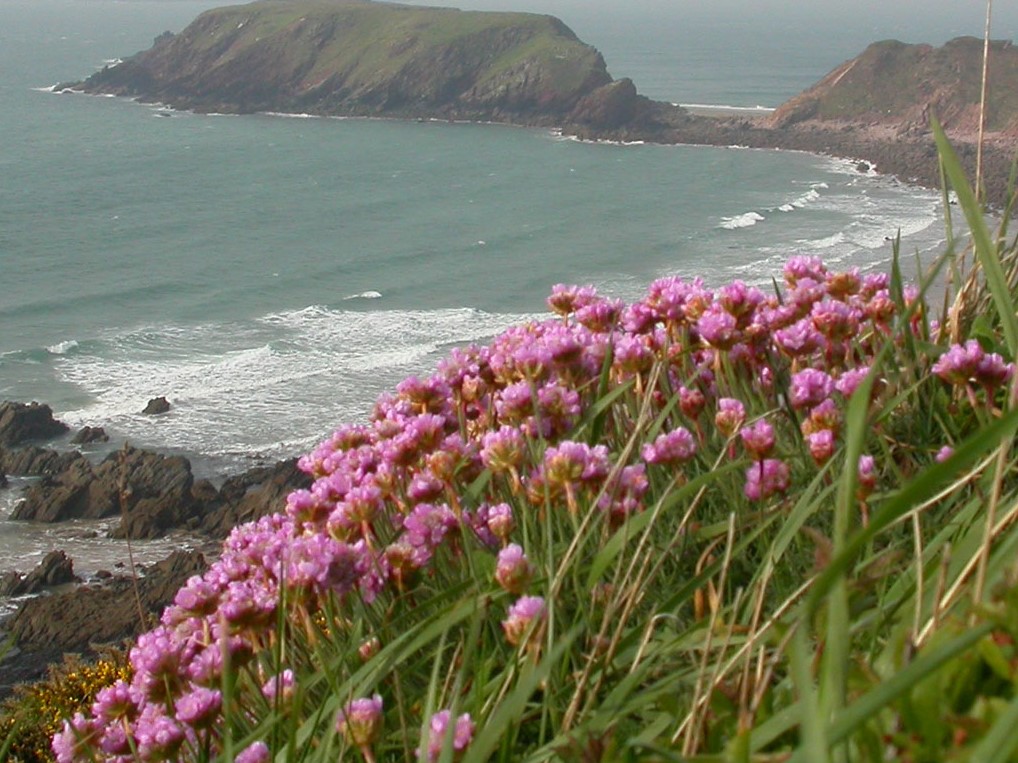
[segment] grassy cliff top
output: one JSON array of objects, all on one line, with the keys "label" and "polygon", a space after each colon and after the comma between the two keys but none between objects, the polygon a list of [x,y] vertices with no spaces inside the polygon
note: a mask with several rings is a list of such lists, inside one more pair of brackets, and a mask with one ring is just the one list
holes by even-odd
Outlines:
[{"label": "grassy cliff top", "polygon": [[523,13],[471,12],[448,8],[417,7],[360,0],[263,0],[254,3],[209,10],[178,34],[161,36],[152,48],[94,76],[84,84],[87,90],[142,96],[192,108],[226,108],[237,111],[305,109],[325,113],[388,113],[444,116],[441,110],[482,114],[502,109],[512,113],[570,110],[581,97],[612,80],[598,51],[580,41],[566,25],[551,16]]}]

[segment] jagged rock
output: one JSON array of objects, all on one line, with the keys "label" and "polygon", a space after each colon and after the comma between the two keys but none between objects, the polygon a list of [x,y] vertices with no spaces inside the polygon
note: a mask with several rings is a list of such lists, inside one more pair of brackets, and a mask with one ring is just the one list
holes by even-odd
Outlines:
[{"label": "jagged rock", "polygon": [[22,574],[12,570],[4,573],[0,577],[0,597],[10,597],[18,595],[24,578]]},{"label": "jagged rock", "polygon": [[166,397],[161,396],[156,398],[151,399],[141,413],[149,415],[155,415],[164,413],[169,411],[171,406]]},{"label": "jagged rock", "polygon": [[78,581],[73,571],[73,561],[62,551],[53,551],[48,553],[36,568],[31,572],[24,576],[16,572],[9,572],[0,579],[0,597],[18,596],[37,593],[45,588]]},{"label": "jagged rock", "polygon": [[189,461],[181,456],[166,456],[125,446],[94,467],[84,458],[75,459],[64,472],[46,476],[25,491],[25,500],[15,508],[11,519],[52,522],[75,518],[97,519],[122,514],[121,526],[113,532],[116,537],[151,538],[162,536],[168,530],[185,525],[200,508],[191,495],[193,477]]},{"label": "jagged rock", "polygon": [[68,469],[73,462],[84,457],[78,451],[59,452],[34,445],[30,445],[17,449],[5,449],[0,446],[0,471],[4,471],[8,474],[22,476],[40,476],[48,474],[57,474]]},{"label": "jagged rock", "polygon": [[77,432],[71,440],[71,444],[88,444],[98,442],[109,442],[109,437],[102,426],[99,427],[85,426]]},{"label": "jagged rock", "polygon": [[570,121],[582,125],[613,130],[636,122],[642,111],[646,111],[649,105],[649,100],[639,95],[631,79],[625,78],[603,86],[586,96],[578,103],[571,116]]},{"label": "jagged rock", "polygon": [[44,440],[59,436],[69,429],[66,425],[54,419],[52,409],[47,405],[34,402],[27,404],[10,401],[5,401],[0,404],[0,445],[7,446],[17,445],[34,440]]},{"label": "jagged rock", "polygon": [[[23,602],[8,625],[16,647],[0,664],[0,697],[9,693],[15,683],[36,680],[44,674],[46,667],[67,652],[92,654],[96,646],[116,643],[145,631],[152,626],[158,613],[171,603],[176,592],[191,576],[202,572],[208,567],[202,553],[177,551],[166,559],[145,569],[143,576],[137,579],[137,598],[134,579],[126,576],[115,577],[100,586],[80,587],[75,591],[34,598]],[[139,613],[138,598],[143,612]]]},{"label": "jagged rock", "polygon": [[218,498],[215,504],[207,506],[201,526],[203,531],[214,537],[225,537],[235,526],[284,510],[286,497],[293,490],[310,488],[312,479],[297,468],[297,459],[278,462],[271,466],[259,467],[227,480],[220,489]]}]

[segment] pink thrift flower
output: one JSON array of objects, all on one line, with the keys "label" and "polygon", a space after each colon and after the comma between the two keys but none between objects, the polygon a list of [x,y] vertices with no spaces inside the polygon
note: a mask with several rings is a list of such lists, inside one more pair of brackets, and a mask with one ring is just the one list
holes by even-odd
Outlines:
[{"label": "pink thrift flower", "polygon": [[263,742],[257,741],[240,751],[235,758],[235,763],[269,763],[271,755],[268,746]]},{"label": "pink thrift flower", "polygon": [[790,357],[800,357],[807,356],[824,346],[825,342],[823,337],[814,327],[811,321],[803,319],[779,329],[774,332],[774,340],[776,345]]},{"label": "pink thrift flower", "polygon": [[693,458],[697,451],[697,443],[689,431],[682,426],[674,430],[660,435],[651,443],[644,444],[640,454],[649,464],[670,464],[683,463]]},{"label": "pink thrift flower", "polygon": [[758,461],[764,459],[773,450],[775,443],[775,434],[772,425],[765,419],[759,419],[753,424],[742,429],[740,435],[744,446],[751,457]]},{"label": "pink thrift flower", "polygon": [[136,716],[143,701],[143,697],[137,689],[123,681],[118,682],[99,691],[92,706],[92,713],[99,720],[109,724],[116,722],[124,718],[131,719]]},{"label": "pink thrift flower", "polygon": [[824,429],[812,433],[807,436],[807,441],[809,450],[811,456],[818,465],[823,465],[833,455],[835,447],[835,441],[834,432]]},{"label": "pink thrift flower", "polygon": [[945,445],[936,453],[935,459],[937,463],[942,463],[948,460],[954,453],[954,449],[950,445]]},{"label": "pink thrift flower", "polygon": [[499,552],[496,565],[495,579],[505,590],[511,593],[520,594],[526,589],[534,575],[534,568],[525,555],[522,548],[516,544],[510,544]]},{"label": "pink thrift flower", "polygon": [[[443,710],[433,715],[430,721],[427,748],[427,760],[431,763],[438,760],[446,744],[446,738],[450,732],[451,711]],[[452,732],[452,748],[455,758],[460,758],[472,740],[475,728],[474,724],[469,713],[464,713],[456,720]]]},{"label": "pink thrift flower", "polygon": [[791,380],[790,399],[792,406],[798,409],[814,407],[830,396],[834,389],[834,382],[828,374],[816,369],[808,368],[794,375]]},{"label": "pink thrift flower", "polygon": [[864,380],[868,374],[870,370],[869,366],[862,366],[857,368],[844,371],[835,383],[835,389],[846,398],[850,397]]},{"label": "pink thrift flower", "polygon": [[784,266],[783,271],[786,281],[789,285],[794,287],[799,280],[806,279],[811,279],[815,281],[825,281],[827,273],[827,269],[821,258],[814,256],[797,255],[789,258]]},{"label": "pink thrift flower", "polygon": [[736,318],[725,310],[719,305],[714,305],[701,315],[695,326],[702,340],[711,347],[721,350],[730,349],[739,339],[740,334],[738,330]]},{"label": "pink thrift flower", "polygon": [[746,480],[744,491],[747,498],[754,501],[763,500],[778,493],[783,493],[788,489],[790,482],[790,471],[788,465],[781,460],[771,459],[765,459],[749,467],[746,472]]},{"label": "pink thrift flower", "polygon": [[358,747],[366,747],[372,745],[378,738],[381,730],[382,720],[383,701],[380,695],[376,694],[371,698],[364,698],[352,700],[339,712],[336,723],[336,730],[344,736],[349,743]]},{"label": "pink thrift flower", "polygon": [[282,703],[288,702],[292,697],[295,691],[295,679],[293,671],[288,668],[265,682],[261,688],[261,692],[265,698],[271,702],[278,700]]},{"label": "pink thrift flower", "polygon": [[720,432],[727,438],[733,436],[743,424],[746,416],[744,405],[738,400],[731,398],[721,398],[718,402],[718,409],[715,418],[715,424]]},{"label": "pink thrift flower", "polygon": [[525,455],[525,440],[519,429],[514,427],[504,425],[496,431],[486,433],[482,439],[482,445],[480,456],[484,465],[496,473],[509,471],[521,465]]},{"label": "pink thrift flower", "polygon": [[695,421],[703,410],[706,404],[706,399],[701,391],[680,386],[679,389],[679,405],[683,414],[691,420]]},{"label": "pink thrift flower", "polygon": [[869,455],[863,455],[859,457],[858,468],[859,491],[863,497],[867,496],[875,490],[876,484],[875,461],[873,456]]},{"label": "pink thrift flower", "polygon": [[176,700],[174,705],[177,720],[195,728],[206,728],[215,723],[219,716],[219,712],[222,706],[222,695],[220,691],[201,687],[197,687]]},{"label": "pink thrift flower", "polygon": [[962,385],[966,384],[975,377],[979,365],[984,361],[985,353],[976,339],[966,341],[965,345],[952,345],[934,364],[932,368],[933,373],[949,383],[956,385]]},{"label": "pink thrift flower", "polygon": [[51,742],[51,748],[58,763],[79,763],[95,759],[91,748],[91,740],[98,732],[97,724],[91,719],[86,719],[81,713],[77,713],[71,721],[64,721],[62,730],[55,734]]},{"label": "pink thrift flower", "polygon": [[515,527],[515,521],[513,515],[512,508],[506,503],[501,503],[487,507],[487,525],[492,534],[503,542],[507,541]]},{"label": "pink thrift flower", "polygon": [[597,297],[596,288],[590,285],[584,286],[557,284],[552,287],[551,295],[547,298],[547,303],[553,312],[561,316],[567,316],[592,303]]},{"label": "pink thrift flower", "polygon": [[545,601],[541,596],[523,596],[509,607],[507,619],[501,623],[507,639],[511,645],[516,646],[520,645],[524,637],[528,637],[528,642],[539,639],[543,624],[547,616]]}]

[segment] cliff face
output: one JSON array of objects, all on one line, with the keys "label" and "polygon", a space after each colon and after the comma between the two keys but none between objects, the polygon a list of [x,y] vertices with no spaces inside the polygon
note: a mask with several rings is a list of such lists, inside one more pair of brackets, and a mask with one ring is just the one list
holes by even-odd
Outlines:
[{"label": "cliff face", "polygon": [[359,0],[262,0],[256,3],[207,11],[178,35],[162,35],[151,48],[74,86],[89,92],[132,96],[192,110],[240,113],[267,111],[360,116],[429,117],[549,124],[565,122],[582,100],[587,114],[597,113],[596,102],[602,97],[611,103],[603,110],[615,116],[636,112],[637,94],[614,86],[601,55],[555,18],[536,14],[467,12],[448,8],[422,8]]},{"label": "cliff face", "polygon": [[[923,131],[928,128],[930,114],[935,115],[949,132],[965,133],[977,130],[981,89],[983,40],[962,36],[938,48],[926,44],[910,45],[895,41],[885,41],[872,44],[859,56],[839,66],[814,86],[781,106],[773,116],[772,125],[782,127],[809,120],[824,121],[845,121],[889,126],[902,133]],[[994,132],[1018,134],[1018,49],[1009,42],[992,42],[988,87],[987,129]]]}]

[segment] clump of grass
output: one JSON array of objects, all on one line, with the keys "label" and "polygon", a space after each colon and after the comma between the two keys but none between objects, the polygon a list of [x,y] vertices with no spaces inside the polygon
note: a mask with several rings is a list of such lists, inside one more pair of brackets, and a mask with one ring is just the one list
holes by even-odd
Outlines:
[{"label": "clump of grass", "polygon": [[1001,260],[946,143],[944,165],[966,212],[994,313],[985,313],[978,339],[956,331],[957,309],[932,322],[921,289],[903,285],[896,259],[890,275],[830,271],[819,258],[792,258],[772,294],[736,282],[717,289],[675,278],[656,280],[642,301],[626,306],[584,287],[555,287],[548,303],[558,317],[513,328],[485,347],[458,348],[428,379],[409,378],[380,400],[369,423],[343,427],[300,463],[316,484],[289,497],[285,512],[236,529],[208,574],[190,580],[154,629],[131,649],[132,677],[100,691],[90,713],[76,715],[53,740],[58,759],[365,761],[728,760],[1012,759],[1014,724],[1018,489],[1012,445],[1018,422],[1014,360],[1018,330]]}]

